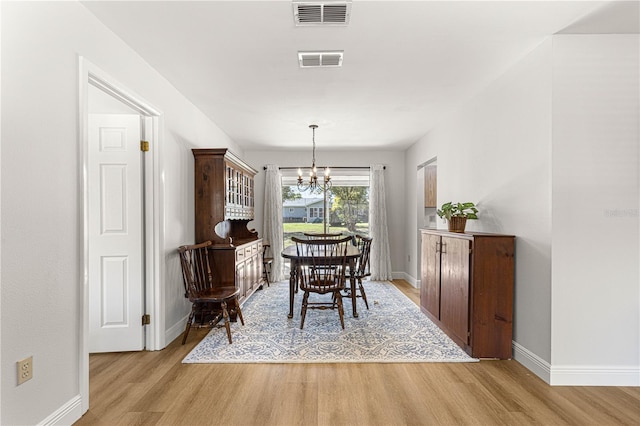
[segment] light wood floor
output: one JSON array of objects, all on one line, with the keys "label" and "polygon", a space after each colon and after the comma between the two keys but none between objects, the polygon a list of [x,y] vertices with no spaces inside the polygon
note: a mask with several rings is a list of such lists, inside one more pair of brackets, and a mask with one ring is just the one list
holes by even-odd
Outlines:
[{"label": "light wood floor", "polygon": [[[516,361],[482,361],[475,363],[374,364],[180,364],[182,360],[209,330],[194,329],[183,347],[178,338],[162,351],[90,355],[90,410],[75,424],[80,425],[213,425],[564,425],[640,425],[640,388],[620,387],[550,387]],[[419,302],[419,293],[404,281],[395,281],[396,285],[415,302]]]}]

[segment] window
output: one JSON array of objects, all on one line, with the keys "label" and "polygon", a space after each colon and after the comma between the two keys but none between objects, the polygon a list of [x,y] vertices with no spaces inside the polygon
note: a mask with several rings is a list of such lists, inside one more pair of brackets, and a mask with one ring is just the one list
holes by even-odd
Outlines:
[{"label": "window", "polygon": [[324,217],[324,213],[323,208],[312,207],[308,210],[310,210],[310,215],[308,215],[312,218],[322,218]]},{"label": "window", "polygon": [[283,208],[283,219],[284,247],[291,245],[291,236],[301,237],[305,233],[331,233],[340,232],[346,235],[362,234],[367,235],[369,227],[369,168],[331,168],[332,186],[327,192],[320,191],[312,193],[299,191],[297,187],[297,169],[291,169],[281,168],[282,178]]}]

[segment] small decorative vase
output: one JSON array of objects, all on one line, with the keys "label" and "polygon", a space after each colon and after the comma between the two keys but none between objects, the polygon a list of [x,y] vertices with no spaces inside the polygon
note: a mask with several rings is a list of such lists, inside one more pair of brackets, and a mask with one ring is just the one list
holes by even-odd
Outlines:
[{"label": "small decorative vase", "polygon": [[464,233],[467,219],[466,217],[458,216],[454,216],[449,219],[448,224],[448,230],[451,232]]}]

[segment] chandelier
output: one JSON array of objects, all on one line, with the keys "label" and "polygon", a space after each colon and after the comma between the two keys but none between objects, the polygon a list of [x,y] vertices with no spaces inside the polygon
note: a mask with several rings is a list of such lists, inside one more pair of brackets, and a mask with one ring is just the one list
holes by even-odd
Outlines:
[{"label": "chandelier", "polygon": [[309,175],[309,182],[304,183],[301,168],[298,169],[298,173],[297,186],[300,191],[304,191],[317,192],[323,190],[329,189],[331,186],[330,170],[327,166],[324,170],[324,175],[322,185],[318,181],[317,170],[315,162],[315,130],[319,126],[313,124],[308,127],[312,129],[313,134],[312,138],[313,144],[312,159],[312,163]]}]

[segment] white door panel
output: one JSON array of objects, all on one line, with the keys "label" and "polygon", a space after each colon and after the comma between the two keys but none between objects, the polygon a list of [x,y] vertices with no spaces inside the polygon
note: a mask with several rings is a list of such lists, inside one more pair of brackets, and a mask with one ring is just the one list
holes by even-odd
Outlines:
[{"label": "white door panel", "polygon": [[143,232],[142,175],[140,144],[140,119],[139,115],[107,114],[89,114],[89,164],[88,168],[89,196],[89,352],[134,351],[144,349],[144,328],[141,322],[144,304],[143,295]]}]

